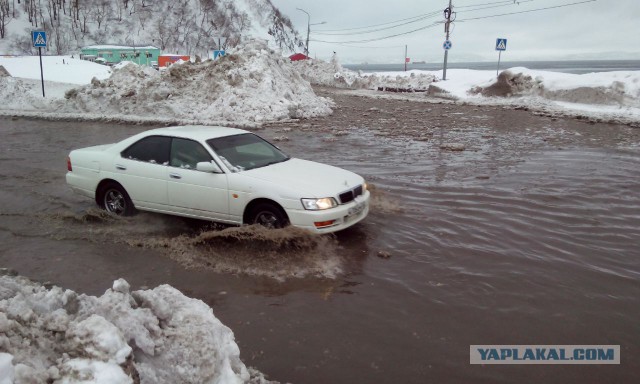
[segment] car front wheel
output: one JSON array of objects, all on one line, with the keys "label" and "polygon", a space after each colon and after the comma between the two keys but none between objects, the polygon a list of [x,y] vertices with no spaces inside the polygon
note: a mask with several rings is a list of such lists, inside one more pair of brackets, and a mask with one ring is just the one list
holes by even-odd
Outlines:
[{"label": "car front wheel", "polygon": [[122,186],[116,183],[108,183],[103,187],[100,196],[102,197],[99,201],[100,206],[108,212],[120,216],[129,216],[135,213],[135,209],[129,196]]},{"label": "car front wheel", "polygon": [[278,207],[273,204],[265,203],[261,203],[253,208],[250,223],[253,224],[258,224],[271,229],[282,228],[288,225],[289,223],[285,213]]}]

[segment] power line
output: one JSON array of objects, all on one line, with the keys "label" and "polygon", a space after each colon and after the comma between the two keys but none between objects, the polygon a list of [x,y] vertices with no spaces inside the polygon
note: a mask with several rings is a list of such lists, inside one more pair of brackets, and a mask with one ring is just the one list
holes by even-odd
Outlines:
[{"label": "power line", "polygon": [[341,43],[336,43],[334,44],[339,45],[345,47],[359,49],[387,49],[404,48],[405,46],[406,45],[386,46],[366,46],[368,47],[361,46],[357,46]]},{"label": "power line", "polygon": [[598,0],[587,0],[579,2],[560,5],[535,9],[522,11],[508,13],[493,15],[484,16],[459,20],[457,21],[462,22],[490,18],[503,16],[510,15],[519,14],[538,11],[552,9],[559,8],[576,5],[593,2]]},{"label": "power line", "polygon": [[381,31],[391,29],[410,24],[425,20],[437,16],[436,14],[431,16],[426,16],[419,19],[387,27],[359,32],[337,33],[325,33],[318,31],[313,31],[311,32],[317,35],[328,35],[332,36],[349,35],[355,35],[372,33]]},{"label": "power line", "polygon": [[493,2],[489,3],[477,4],[473,4],[461,6],[455,6],[456,9],[462,8],[466,8],[480,6],[498,4],[502,4],[507,3],[512,4],[516,2],[515,0],[504,0],[502,1]]},{"label": "power line", "polygon": [[431,12],[426,14],[419,15],[408,18],[393,21],[385,23],[372,25],[368,26],[351,28],[341,29],[326,30],[322,30],[316,31],[316,33],[321,32],[334,32],[349,31],[354,30],[371,28],[393,24],[405,21],[410,20],[426,17],[429,17],[437,15],[441,13],[439,9],[438,11]]},{"label": "power line", "polygon": [[518,5],[529,2],[536,1],[534,0],[520,0],[516,2],[518,3],[513,3],[497,5],[483,7],[465,10],[461,11],[457,11],[457,13],[461,13],[477,11],[482,10],[495,8],[507,6]]},{"label": "power line", "polygon": [[379,38],[375,38],[364,40],[348,41],[338,42],[334,41],[312,40],[310,41],[318,42],[334,44],[351,43],[364,43],[376,41],[383,40],[408,34],[427,29],[443,23],[444,22],[435,22],[429,25],[409,31],[392,35]]}]

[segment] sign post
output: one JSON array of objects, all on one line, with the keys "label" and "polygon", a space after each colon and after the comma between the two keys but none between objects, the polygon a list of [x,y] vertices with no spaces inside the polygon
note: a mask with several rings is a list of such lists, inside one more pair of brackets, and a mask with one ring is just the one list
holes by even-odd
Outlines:
[{"label": "sign post", "polygon": [[217,49],[213,51],[213,56],[214,60],[218,59],[226,54],[225,49],[227,38],[225,37],[219,37],[215,38],[214,36],[214,43],[217,39]]},{"label": "sign post", "polygon": [[496,45],[495,49],[499,52],[498,66],[497,67],[496,76],[498,76],[500,64],[501,56],[501,52],[506,50],[507,43],[507,39],[501,38],[497,38],[496,41]]},{"label": "sign post", "polygon": [[404,70],[406,73],[407,69],[407,63],[411,62],[410,61],[410,58],[407,57],[407,51],[408,47],[409,46],[405,45],[405,51],[404,58],[405,56],[404,65]]},{"label": "sign post", "polygon": [[42,48],[47,46],[47,36],[45,31],[32,31],[32,38],[33,46],[38,48],[40,64],[41,75],[42,93],[43,97],[45,97],[44,81],[43,73],[42,54],[41,52]]},{"label": "sign post", "polygon": [[[445,51],[444,54],[443,77],[443,80],[446,80],[448,53],[452,46],[450,39],[450,29],[451,19],[453,12],[453,7],[452,0],[449,0],[449,6],[444,11],[444,18],[446,19],[445,26],[446,38],[444,44],[443,42],[443,47]],[[455,16],[454,19],[455,21]]]}]

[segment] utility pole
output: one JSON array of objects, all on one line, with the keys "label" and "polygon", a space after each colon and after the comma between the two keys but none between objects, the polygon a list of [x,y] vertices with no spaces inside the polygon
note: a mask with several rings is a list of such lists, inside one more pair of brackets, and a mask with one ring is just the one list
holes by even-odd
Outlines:
[{"label": "utility pole", "polygon": [[308,58],[309,54],[309,46],[310,26],[312,25],[319,25],[326,24],[326,21],[321,21],[323,22],[311,24],[310,21],[310,17],[309,13],[302,9],[298,8],[296,8],[296,9],[305,13],[308,17],[308,24],[306,41],[305,48],[305,54]]},{"label": "utility pole", "polygon": [[[452,0],[449,0],[449,7],[443,11],[446,19],[445,27],[446,37],[446,41],[449,41],[450,35],[450,27],[452,11],[453,7],[452,2]],[[448,57],[448,53],[449,49],[445,49],[444,59],[443,76],[443,80],[446,80],[447,63]]]},{"label": "utility pole", "polygon": [[310,31],[310,16],[308,12],[302,9],[298,8],[295,8],[298,10],[303,12],[307,15],[308,19],[308,25],[306,41],[305,48],[305,54],[308,58],[309,39]]},{"label": "utility pole", "polygon": [[408,46],[406,44],[405,46],[404,63],[404,70],[406,73],[407,69],[407,50]]}]

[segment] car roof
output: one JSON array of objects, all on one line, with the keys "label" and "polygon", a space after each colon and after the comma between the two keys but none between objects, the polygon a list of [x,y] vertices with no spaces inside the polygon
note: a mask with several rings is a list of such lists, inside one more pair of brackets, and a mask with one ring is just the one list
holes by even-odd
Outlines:
[{"label": "car roof", "polygon": [[145,136],[158,135],[162,135],[185,138],[196,139],[194,140],[205,141],[214,138],[222,137],[240,134],[249,133],[251,132],[245,130],[234,128],[218,126],[198,126],[192,125],[190,126],[180,126],[160,128],[151,130],[145,132]]}]

